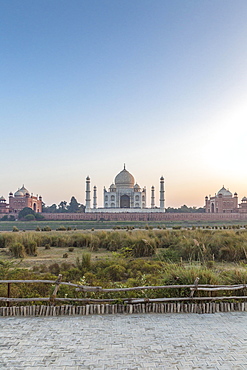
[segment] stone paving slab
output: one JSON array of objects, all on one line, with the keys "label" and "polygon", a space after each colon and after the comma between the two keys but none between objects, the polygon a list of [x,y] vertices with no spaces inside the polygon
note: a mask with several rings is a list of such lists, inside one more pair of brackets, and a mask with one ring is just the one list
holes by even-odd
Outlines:
[{"label": "stone paving slab", "polygon": [[174,369],[178,370],[191,369],[215,369],[228,370],[247,369],[247,312],[233,312],[202,315],[188,314],[163,314],[87,316],[31,317],[0,317],[0,369],[23,369],[27,370],[40,369],[52,369],[56,370],[75,369],[129,369],[133,370],[142,369]]}]

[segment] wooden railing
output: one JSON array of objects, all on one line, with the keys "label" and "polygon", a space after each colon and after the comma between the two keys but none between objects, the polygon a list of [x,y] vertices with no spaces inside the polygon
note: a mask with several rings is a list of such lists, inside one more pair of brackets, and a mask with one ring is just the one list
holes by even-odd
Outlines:
[{"label": "wooden railing", "polygon": [[[6,302],[9,307],[10,303],[31,302],[49,302],[49,304],[54,306],[56,302],[77,302],[82,304],[99,303],[116,303],[116,301],[120,301],[123,303],[136,304],[164,302],[208,301],[237,300],[247,300],[247,295],[211,296],[195,296],[195,293],[201,291],[209,292],[226,291],[233,291],[244,290],[247,288],[247,284],[229,285],[213,285],[205,284],[199,285],[199,278],[196,279],[193,285],[175,285],[153,286],[144,286],[125,288],[116,288],[106,289],[99,286],[95,287],[91,286],[85,286],[68,282],[62,282],[62,275],[59,275],[57,280],[0,280],[0,284],[7,284],[7,297],[0,297],[0,302]],[[72,287],[78,292],[112,293],[149,290],[166,289],[183,289],[185,288],[190,290],[190,295],[187,297],[174,297],[152,298],[131,298],[127,297],[115,298],[79,298],[57,297],[58,290],[61,285],[64,285]],[[11,284],[17,284],[22,283],[32,284],[36,283],[51,284],[56,285],[51,295],[47,297],[17,298],[11,297]]]}]

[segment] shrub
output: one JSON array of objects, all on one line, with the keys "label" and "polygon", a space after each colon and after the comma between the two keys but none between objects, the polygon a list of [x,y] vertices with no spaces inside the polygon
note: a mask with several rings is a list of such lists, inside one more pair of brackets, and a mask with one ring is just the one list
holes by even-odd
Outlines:
[{"label": "shrub", "polygon": [[35,216],[32,214],[26,214],[28,215],[24,216],[24,220],[27,221],[31,221],[35,220]]},{"label": "shrub", "polygon": [[132,254],[135,258],[142,257],[148,257],[154,255],[156,252],[156,246],[154,241],[153,240],[147,241],[146,239],[142,239],[140,240],[136,240],[133,245],[132,250]]},{"label": "shrub", "polygon": [[64,253],[63,256],[63,258],[68,258],[68,253]]},{"label": "shrub", "polygon": [[44,248],[47,249],[45,250],[51,249],[50,244],[46,244]]},{"label": "shrub", "polygon": [[12,256],[18,258],[24,258],[25,256],[25,250],[24,245],[18,242],[14,243],[9,247],[9,250]]},{"label": "shrub", "polygon": [[61,263],[60,267],[60,271],[66,271],[74,267],[75,266],[71,263],[67,262],[62,262],[64,263]]},{"label": "shrub", "polygon": [[214,266],[215,263],[212,259],[211,261],[207,261],[206,263],[206,267],[209,269],[212,269]]},{"label": "shrub", "polygon": [[60,271],[60,268],[58,264],[56,263],[52,264],[51,264],[48,269],[49,269],[49,270],[52,274],[59,275]]},{"label": "shrub", "polygon": [[67,230],[65,226],[61,226],[57,228],[56,231],[66,231]]},{"label": "shrub", "polygon": [[158,255],[161,260],[167,262],[179,262],[180,260],[180,256],[178,251],[172,248],[167,248],[163,250]]},{"label": "shrub", "polygon": [[89,270],[91,267],[91,254],[89,253],[83,253],[82,256],[81,261],[77,256],[76,263],[77,268],[84,272],[85,271]]},{"label": "shrub", "polygon": [[31,240],[29,241],[25,243],[24,242],[25,251],[28,255],[37,256],[37,243],[35,241]]},{"label": "shrub", "polygon": [[6,240],[3,235],[0,234],[0,248],[5,248],[6,247],[6,243],[5,245],[6,241]]},{"label": "shrub", "polygon": [[44,226],[46,227],[42,228],[42,231],[51,231],[51,228],[48,226]]},{"label": "shrub", "polygon": [[15,232],[19,232],[19,229],[15,226],[14,225],[12,231]]},{"label": "shrub", "polygon": [[44,220],[44,216],[40,213],[35,213],[35,219],[38,221],[40,221]]},{"label": "shrub", "polygon": [[73,247],[69,247],[68,250],[69,252],[73,252],[74,250],[74,248]]},{"label": "shrub", "polygon": [[108,276],[111,280],[116,281],[120,281],[125,277],[126,271],[125,267],[118,264],[113,264],[106,268],[105,268],[104,272],[106,276]]},{"label": "shrub", "polygon": [[48,272],[48,268],[45,264],[41,264],[39,267],[39,269],[41,273],[45,273]]}]

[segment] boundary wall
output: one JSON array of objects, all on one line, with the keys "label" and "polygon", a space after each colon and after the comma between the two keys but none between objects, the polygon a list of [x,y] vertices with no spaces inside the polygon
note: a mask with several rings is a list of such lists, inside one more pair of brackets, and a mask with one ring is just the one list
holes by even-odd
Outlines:
[{"label": "boundary wall", "polygon": [[247,302],[230,303],[230,302],[212,302],[208,303],[160,303],[126,304],[89,304],[82,306],[65,305],[59,306],[34,305],[28,306],[0,307],[0,317],[27,316],[47,316],[78,315],[80,316],[89,315],[120,314],[134,314],[157,313],[163,314],[168,313],[190,313],[203,314],[223,312],[247,311]]},{"label": "boundary wall", "polygon": [[206,221],[247,221],[247,213],[165,213],[141,213],[135,212],[137,213],[42,213],[46,221],[47,220],[70,220],[74,221],[78,220],[87,221],[147,221],[145,222],[152,221]]}]

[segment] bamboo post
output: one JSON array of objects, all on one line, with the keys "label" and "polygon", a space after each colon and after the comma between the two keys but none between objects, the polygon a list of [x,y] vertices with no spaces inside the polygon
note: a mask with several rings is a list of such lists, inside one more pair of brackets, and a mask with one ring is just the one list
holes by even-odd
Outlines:
[{"label": "bamboo post", "polygon": [[199,277],[197,277],[194,282],[194,288],[191,288],[191,291],[190,298],[193,298],[195,291],[198,289]]},{"label": "bamboo post", "polygon": [[[8,286],[7,297],[10,298],[11,292],[11,283],[8,283],[7,286]],[[10,307],[10,301],[7,302],[7,307]]]},{"label": "bamboo post", "polygon": [[51,296],[50,297],[50,303],[51,305],[55,305],[55,300],[57,293],[60,284],[62,279],[62,275],[60,274],[59,273],[58,278],[55,282],[55,286],[56,285],[54,290]]}]

